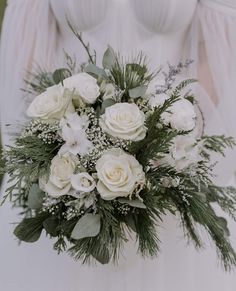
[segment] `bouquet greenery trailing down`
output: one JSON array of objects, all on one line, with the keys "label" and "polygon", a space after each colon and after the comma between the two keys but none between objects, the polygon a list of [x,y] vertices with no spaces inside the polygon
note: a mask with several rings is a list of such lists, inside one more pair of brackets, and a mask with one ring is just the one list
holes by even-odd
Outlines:
[{"label": "bouquet greenery trailing down", "polygon": [[78,69],[75,61],[66,54],[68,67],[59,69],[52,73],[42,71],[32,75],[27,87],[29,92],[37,95],[26,112],[31,119],[17,138],[14,146],[9,146],[2,156],[2,171],[8,174],[10,183],[2,202],[9,198],[14,207],[20,207],[23,220],[16,226],[14,233],[19,240],[32,243],[38,240],[43,232],[55,240],[54,249],[59,252],[67,250],[74,258],[86,263],[94,259],[103,264],[118,260],[120,252],[129,237],[136,237],[138,252],[143,256],[155,257],[160,249],[157,226],[161,224],[163,215],[170,212],[180,220],[187,238],[193,241],[197,248],[203,247],[203,242],[198,230],[203,228],[208,232],[215,245],[220,259],[226,270],[236,265],[236,255],[230,243],[226,219],[217,215],[213,205],[218,205],[226,213],[235,219],[236,205],[236,189],[219,187],[212,182],[213,168],[211,161],[211,151],[223,155],[226,147],[234,147],[233,138],[222,136],[204,136],[199,128],[197,118],[197,104],[194,96],[189,87],[195,80],[185,80],[176,84],[176,77],[190,62],[180,63],[176,66],[169,66],[169,72],[163,74],[165,81],[161,86],[158,82],[158,72],[150,72],[143,53],[128,61],[124,61],[110,46],[103,55],[103,67],[96,66],[96,53],[92,53],[79,34],[74,32],[85,48],[88,54],[88,63],[81,65]]}]

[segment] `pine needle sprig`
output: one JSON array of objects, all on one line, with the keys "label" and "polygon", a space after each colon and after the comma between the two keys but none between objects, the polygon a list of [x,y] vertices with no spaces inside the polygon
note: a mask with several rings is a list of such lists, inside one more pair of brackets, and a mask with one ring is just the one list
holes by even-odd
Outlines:
[{"label": "pine needle sprig", "polygon": [[209,151],[218,153],[222,155],[223,156],[225,156],[224,150],[227,148],[233,149],[236,144],[234,138],[232,137],[227,137],[224,135],[216,135],[214,136],[204,136],[202,137],[203,141],[203,146]]},{"label": "pine needle sprig", "polygon": [[9,146],[5,152],[3,157],[4,159],[4,172],[8,173],[9,179],[8,183],[10,185],[6,191],[7,194],[3,197],[2,204],[9,197],[12,201],[14,193],[18,196],[19,200],[25,192],[25,190],[29,188],[33,182],[37,181],[38,177],[42,176],[47,173],[49,169],[50,163],[52,159],[60,148],[60,144],[56,143],[49,144],[45,144],[42,140],[37,137],[33,136],[28,136],[26,137],[21,137],[17,139],[14,146]]}]

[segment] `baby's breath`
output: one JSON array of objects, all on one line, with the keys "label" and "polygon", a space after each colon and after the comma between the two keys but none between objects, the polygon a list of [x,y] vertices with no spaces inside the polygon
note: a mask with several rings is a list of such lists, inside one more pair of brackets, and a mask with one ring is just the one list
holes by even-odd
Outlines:
[{"label": "baby's breath", "polygon": [[58,122],[50,123],[40,120],[34,120],[30,122],[30,123],[24,130],[22,133],[22,137],[35,136],[36,136],[40,139],[44,141],[43,142],[47,144],[51,144],[55,142],[62,142],[62,139],[59,134],[60,129],[59,124]]}]

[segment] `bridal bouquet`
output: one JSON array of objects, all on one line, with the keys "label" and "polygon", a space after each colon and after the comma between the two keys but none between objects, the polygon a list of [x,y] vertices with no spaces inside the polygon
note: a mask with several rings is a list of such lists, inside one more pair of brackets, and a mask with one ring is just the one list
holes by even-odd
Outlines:
[{"label": "bridal bouquet", "polygon": [[142,53],[126,63],[110,46],[103,55],[103,67],[96,66],[96,57],[78,34],[77,35],[88,53],[89,61],[77,69],[75,61],[67,55],[67,68],[59,69],[52,73],[40,72],[28,81],[28,88],[37,95],[27,109],[27,115],[31,118],[16,139],[14,146],[7,147],[2,159],[2,168],[9,176],[9,187],[3,201],[10,197],[14,207],[20,207],[23,220],[16,226],[14,233],[19,240],[32,243],[40,238],[42,231],[54,241],[54,249],[60,252],[66,250],[75,258],[87,263],[94,259],[103,264],[117,260],[125,242],[130,239],[136,239],[138,252],[143,256],[156,256],[159,250],[158,227],[161,223],[163,215],[171,211],[180,220],[187,238],[192,240],[199,249],[203,244],[199,230],[206,229],[216,246],[219,257],[226,269],[236,264],[236,255],[230,243],[226,219],[217,215],[215,211],[215,205],[234,218],[236,208],[235,189],[216,186],[212,181],[213,167],[211,160],[211,151],[223,154],[226,147],[233,147],[235,141],[224,136],[204,136],[201,129],[200,114],[195,98],[189,87],[195,80],[186,80],[176,83],[176,77],[190,62],[181,63],[176,66],[169,66],[169,72],[164,73],[164,83],[160,84],[157,74],[149,70],[145,58]]}]

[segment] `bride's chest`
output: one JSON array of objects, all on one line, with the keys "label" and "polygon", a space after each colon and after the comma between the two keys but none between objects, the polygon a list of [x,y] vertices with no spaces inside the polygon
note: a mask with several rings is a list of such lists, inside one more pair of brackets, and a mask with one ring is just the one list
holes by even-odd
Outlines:
[{"label": "bride's chest", "polygon": [[185,28],[191,21],[197,2],[197,0],[66,0],[51,0],[52,8],[60,26],[65,26],[66,24],[65,17],[69,18],[76,25],[80,31],[90,31],[97,28],[103,23],[107,23],[107,25],[112,25],[114,23],[122,28],[122,24],[125,22],[126,26],[139,25],[152,32],[157,33],[168,33],[177,31]]},{"label": "bride's chest", "polygon": [[125,56],[129,56],[134,52],[136,53],[142,50],[149,57],[155,67],[168,61],[175,63],[181,57],[185,35],[188,27],[192,19],[198,0],[66,0],[50,0],[54,14],[55,14],[62,37],[59,47],[60,50],[64,49],[72,54],[77,54],[79,49],[81,59],[87,57],[81,55],[82,49],[74,37],[68,26],[67,19],[82,32],[84,40],[90,44],[96,50],[99,62],[108,44]]}]

